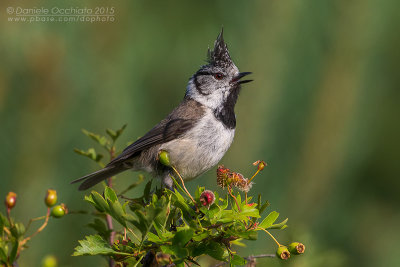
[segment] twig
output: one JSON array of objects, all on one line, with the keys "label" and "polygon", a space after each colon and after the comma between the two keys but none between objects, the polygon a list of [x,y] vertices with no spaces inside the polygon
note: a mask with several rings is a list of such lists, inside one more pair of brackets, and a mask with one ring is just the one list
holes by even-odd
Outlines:
[{"label": "twig", "polygon": [[18,254],[20,250],[28,241],[39,233],[47,226],[51,211],[51,209],[49,208],[47,208],[47,212],[46,214],[45,221],[36,231],[36,232],[31,235],[32,236],[27,237],[20,242],[18,248]]},{"label": "twig", "polygon": [[27,231],[32,223],[34,221],[41,220],[46,218],[46,216],[41,216],[39,217],[30,219],[25,229],[27,229],[24,231]]}]

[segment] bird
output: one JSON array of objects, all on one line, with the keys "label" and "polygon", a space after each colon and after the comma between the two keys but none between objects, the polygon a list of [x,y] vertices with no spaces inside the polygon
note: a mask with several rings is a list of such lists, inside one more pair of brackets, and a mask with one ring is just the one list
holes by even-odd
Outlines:
[{"label": "bird", "polygon": [[189,80],[184,97],[178,106],[168,115],[143,136],[127,147],[115,158],[108,163],[104,168],[75,180],[71,183],[83,182],[79,185],[79,190],[85,190],[108,178],[127,170],[148,172],[154,176],[161,179],[162,185],[168,188],[173,188],[173,181],[170,175],[174,175],[172,168],[161,164],[158,157],[160,152],[165,150],[168,154],[170,163],[179,173],[184,181],[189,181],[199,176],[213,167],[221,160],[233,142],[236,126],[236,116],[234,110],[242,85],[252,81],[241,79],[252,72],[240,72],[232,60],[223,37],[223,28],[214,43],[214,49],[208,48],[207,61]]}]

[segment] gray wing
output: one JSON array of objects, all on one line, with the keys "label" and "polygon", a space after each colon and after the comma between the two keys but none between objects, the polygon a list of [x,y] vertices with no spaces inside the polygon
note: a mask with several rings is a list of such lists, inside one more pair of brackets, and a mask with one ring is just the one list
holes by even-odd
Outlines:
[{"label": "gray wing", "polygon": [[123,151],[120,155],[110,162],[107,166],[113,165],[117,163],[121,162],[136,156],[142,151],[155,145],[164,143],[172,140],[178,137],[188,130],[192,128],[195,122],[193,120],[181,119],[174,119],[166,123],[162,122],[157,125],[142,137],[123,150]]},{"label": "gray wing", "polygon": [[167,142],[177,138],[192,128],[204,113],[202,106],[199,103],[192,100],[186,100],[178,107],[165,119],[158,124],[142,137],[126,148],[120,155],[110,162],[107,166],[111,166],[137,156],[140,152],[153,146]]},{"label": "gray wing", "polygon": [[104,168],[73,181],[72,183],[83,182],[79,187],[79,190],[85,190],[107,178],[129,169],[129,167],[124,166],[123,162],[140,154],[142,151],[155,145],[164,143],[177,138],[193,127],[196,123],[204,114],[204,108],[197,102],[186,98],[167,118],[162,121],[141,138],[129,146],[116,158],[112,161]]}]

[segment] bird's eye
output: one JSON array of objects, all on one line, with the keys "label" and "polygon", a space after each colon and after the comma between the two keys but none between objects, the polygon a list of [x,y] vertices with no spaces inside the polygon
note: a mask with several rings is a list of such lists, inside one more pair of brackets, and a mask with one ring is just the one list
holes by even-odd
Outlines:
[{"label": "bird's eye", "polygon": [[214,77],[218,80],[220,80],[224,78],[224,75],[221,73],[218,73],[214,74]]}]

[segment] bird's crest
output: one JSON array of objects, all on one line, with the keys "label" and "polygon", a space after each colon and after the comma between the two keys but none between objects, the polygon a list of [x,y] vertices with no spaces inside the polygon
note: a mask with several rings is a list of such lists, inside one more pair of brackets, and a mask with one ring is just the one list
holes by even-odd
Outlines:
[{"label": "bird's crest", "polygon": [[208,58],[207,60],[209,64],[215,66],[226,67],[232,64],[232,62],[231,58],[229,54],[228,48],[223,38],[223,29],[222,29],[216,40],[214,44],[214,48],[212,51],[208,48]]}]

